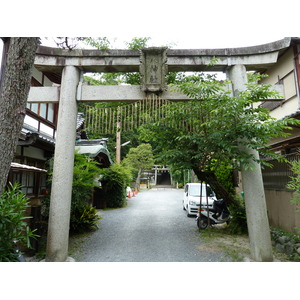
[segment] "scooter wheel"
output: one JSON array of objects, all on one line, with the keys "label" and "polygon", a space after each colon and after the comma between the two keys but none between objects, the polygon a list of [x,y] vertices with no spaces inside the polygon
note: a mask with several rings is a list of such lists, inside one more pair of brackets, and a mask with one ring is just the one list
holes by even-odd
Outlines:
[{"label": "scooter wheel", "polygon": [[203,217],[199,218],[198,217],[197,224],[198,228],[201,230],[202,230],[206,229],[208,225],[208,221],[207,218]]}]

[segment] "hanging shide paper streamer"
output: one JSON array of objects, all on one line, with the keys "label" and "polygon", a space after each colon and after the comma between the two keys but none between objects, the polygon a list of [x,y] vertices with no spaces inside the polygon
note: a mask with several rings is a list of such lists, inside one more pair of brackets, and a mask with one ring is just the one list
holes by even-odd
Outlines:
[{"label": "hanging shide paper streamer", "polygon": [[181,112],[175,111],[174,110],[175,103],[165,99],[163,99],[156,95],[149,95],[146,99],[115,107],[98,107],[86,106],[85,111],[85,116],[86,122],[85,126],[87,131],[91,134],[103,135],[108,134],[115,134],[118,120],[121,124],[121,127],[123,131],[135,129],[144,124],[149,123],[159,122],[163,125],[178,129],[185,130],[190,132],[196,130],[195,121],[190,115],[191,109],[189,101],[179,105]]}]

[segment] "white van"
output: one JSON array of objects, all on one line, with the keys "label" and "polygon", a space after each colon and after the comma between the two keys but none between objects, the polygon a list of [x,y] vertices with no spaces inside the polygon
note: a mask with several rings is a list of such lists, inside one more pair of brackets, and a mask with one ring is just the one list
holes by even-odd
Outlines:
[{"label": "white van", "polygon": [[[207,199],[208,201],[208,207],[212,209],[213,203],[213,201],[216,200],[216,196],[214,192],[212,190],[209,185],[197,183],[188,183],[185,185],[184,192],[183,205],[183,209],[187,211],[187,216],[189,217],[195,215],[197,215],[198,209],[200,206],[200,194],[201,196],[201,203],[202,207],[207,207]],[[202,192],[201,193],[200,186],[202,190]]]}]

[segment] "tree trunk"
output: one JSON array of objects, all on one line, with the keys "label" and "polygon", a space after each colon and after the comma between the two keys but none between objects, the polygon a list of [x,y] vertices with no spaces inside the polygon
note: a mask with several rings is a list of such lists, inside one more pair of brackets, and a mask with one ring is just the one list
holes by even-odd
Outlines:
[{"label": "tree trunk", "polygon": [[0,195],[5,187],[11,163],[13,159],[24,120],[26,104],[31,83],[31,74],[38,42],[37,38],[14,37],[3,39],[4,43],[4,51],[8,51],[2,56],[5,57],[1,72],[0,89],[0,166],[1,170],[0,177]]},{"label": "tree trunk", "polygon": [[140,181],[141,177],[142,169],[139,169],[135,184],[135,188],[139,191],[140,189]]},{"label": "tree trunk", "polygon": [[217,179],[215,174],[212,172],[207,171],[203,172],[198,168],[194,167],[193,170],[195,173],[197,177],[201,182],[205,182],[213,189],[216,194],[217,198],[223,198],[229,206],[231,204],[237,206],[239,205],[229,192],[221,185]]}]

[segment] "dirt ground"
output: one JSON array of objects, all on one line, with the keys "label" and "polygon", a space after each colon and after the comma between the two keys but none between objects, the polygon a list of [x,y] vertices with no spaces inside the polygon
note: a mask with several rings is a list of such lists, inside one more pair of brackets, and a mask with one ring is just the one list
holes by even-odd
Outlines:
[{"label": "dirt ground", "polygon": [[[203,242],[197,247],[200,249],[210,249],[210,251],[223,251],[235,262],[248,262],[253,261],[250,256],[250,248],[249,237],[246,235],[232,235],[228,234],[224,228],[209,228],[203,231],[200,231],[200,240]],[[278,252],[273,246],[273,253],[274,261],[279,262],[285,262],[289,261],[287,256],[285,254]]]}]

